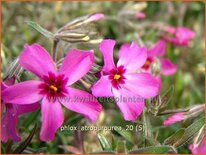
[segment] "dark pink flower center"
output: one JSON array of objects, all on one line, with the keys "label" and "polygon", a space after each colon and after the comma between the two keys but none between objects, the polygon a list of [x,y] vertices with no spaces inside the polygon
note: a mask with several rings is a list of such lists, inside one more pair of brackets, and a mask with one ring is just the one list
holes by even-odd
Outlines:
[{"label": "dark pink flower center", "polygon": [[53,73],[49,72],[48,75],[49,76],[44,76],[43,81],[45,82],[43,83],[38,87],[41,89],[40,93],[47,96],[48,99],[51,99],[56,100],[58,98],[62,98],[66,97],[67,92],[68,94],[66,87],[66,83],[67,85],[68,78],[64,78],[66,77],[63,75],[56,75]]},{"label": "dark pink flower center", "polygon": [[145,63],[142,67],[143,69],[148,70],[150,67],[153,61],[153,59],[149,57],[148,57]]},{"label": "dark pink flower center", "polygon": [[123,66],[119,66],[119,67],[112,69],[109,73],[109,79],[111,80],[112,86],[118,89],[120,88],[120,85],[125,83],[125,79],[126,79],[124,75],[124,74],[126,71],[126,70]]}]

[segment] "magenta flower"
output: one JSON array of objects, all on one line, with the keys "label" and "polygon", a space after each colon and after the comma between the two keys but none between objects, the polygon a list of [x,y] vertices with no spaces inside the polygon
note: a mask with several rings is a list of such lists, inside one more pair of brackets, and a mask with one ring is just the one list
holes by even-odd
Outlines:
[{"label": "magenta flower", "polygon": [[189,146],[190,151],[191,149],[192,154],[206,154],[206,145],[205,141],[206,143],[206,138],[203,138],[201,142],[200,143],[195,145],[196,144],[190,144]]},{"label": "magenta flower", "polygon": [[[102,41],[100,45],[100,50],[103,55],[104,59],[104,64],[103,68],[101,72],[101,77],[98,82],[92,86],[92,92],[94,96],[103,97],[113,97],[118,98],[117,104],[121,111],[125,120],[134,120],[142,113],[144,106],[144,98],[149,98],[157,95],[159,88],[159,83],[151,74],[147,73],[138,73],[137,70],[141,68],[144,64],[146,60],[147,56],[147,52],[145,48],[141,48],[137,46],[134,42],[127,48],[121,48],[119,52],[119,59],[116,66],[114,63],[113,58],[113,49],[115,44],[115,40],[108,40],[110,39]],[[136,100],[131,100],[129,99],[136,97]]]},{"label": "magenta flower", "polygon": [[94,57],[92,51],[81,51],[73,49],[68,53],[63,62],[61,67],[57,73],[56,67],[49,54],[44,48],[37,44],[30,45],[32,46],[26,45],[19,58],[19,62],[22,67],[27,70],[39,77],[39,80],[32,80],[20,83],[8,88],[2,92],[2,96],[5,102],[13,103],[18,104],[30,104],[38,101],[42,99],[41,110],[42,120],[42,124],[40,134],[40,139],[43,141],[48,141],[54,139],[55,133],[62,124],[64,120],[64,117],[61,105],[62,104],[67,108],[71,110],[79,113],[87,117],[92,121],[96,120],[98,115],[101,110],[101,105],[96,101],[92,95],[84,91],[69,87],[75,82],[84,76],[90,69],[94,61]]},{"label": "magenta flower", "polygon": [[176,27],[178,28],[170,27],[166,27],[165,30],[167,32],[172,35],[174,36],[172,37],[163,37],[165,40],[176,45],[187,46],[188,46],[190,40],[194,38],[195,37],[195,33],[191,30],[187,28],[183,27]]},{"label": "magenta flower", "polygon": [[176,73],[177,68],[176,65],[173,64],[169,59],[165,58],[163,58],[163,57],[165,53],[166,44],[165,41],[161,40],[159,40],[153,47],[148,50],[148,55],[147,59],[145,63],[142,67],[142,69],[146,71],[151,72],[151,66],[153,62],[154,62],[156,58],[160,59],[160,66],[161,68],[160,73],[164,75],[171,75],[175,73]]},{"label": "magenta flower", "polygon": [[[1,141],[3,142],[7,142],[9,138],[10,139],[16,142],[20,141],[21,139],[16,128],[19,116],[24,114],[27,113],[37,110],[40,106],[40,104],[38,103],[33,103],[29,105],[22,105],[7,103],[3,101],[2,100],[1,105],[3,114],[2,118],[1,131]],[[10,87],[9,86],[9,85],[14,84],[14,80],[12,80],[11,84],[10,81],[6,81],[6,83],[1,82],[1,91],[3,91]]]},{"label": "magenta flower", "polygon": [[167,126],[175,123],[181,121],[185,119],[184,113],[180,112],[178,113],[176,113],[170,116],[165,120],[163,121],[163,125]]}]

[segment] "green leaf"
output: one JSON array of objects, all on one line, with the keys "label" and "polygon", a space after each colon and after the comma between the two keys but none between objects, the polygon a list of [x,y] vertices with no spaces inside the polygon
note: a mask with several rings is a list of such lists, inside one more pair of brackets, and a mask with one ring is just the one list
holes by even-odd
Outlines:
[{"label": "green leaf", "polygon": [[35,125],[28,137],[24,140],[26,141],[24,141],[15,149],[13,153],[19,154],[23,152],[29,144],[31,141],[36,131],[37,127],[36,123]]},{"label": "green leaf", "polygon": [[190,109],[188,108],[184,108],[186,109],[170,109],[159,112],[157,116],[166,115],[173,114],[179,112],[186,112]]},{"label": "green leaf", "polygon": [[173,146],[176,147],[176,148],[181,146],[185,144],[197,134],[200,129],[201,129],[205,122],[204,121],[204,117],[200,118],[200,119],[196,121],[188,127],[186,128],[184,134],[181,139],[176,142]]},{"label": "green leaf", "polygon": [[132,136],[131,132],[124,130],[114,130],[118,133],[128,141],[132,143],[133,143],[133,134]]},{"label": "green leaf", "polygon": [[27,24],[34,29],[46,37],[50,39],[54,39],[54,35],[50,32],[45,29],[36,23],[32,21],[28,21]]},{"label": "green leaf", "polygon": [[173,95],[174,91],[174,86],[173,85],[171,86],[170,87],[167,91],[161,98],[161,103],[160,108],[162,108],[166,107],[169,102],[171,99]]},{"label": "green leaf", "polygon": [[183,135],[185,131],[184,129],[181,129],[179,130],[174,134],[165,140],[164,143],[166,145],[172,145],[178,141],[180,138],[181,140],[181,138]]},{"label": "green leaf", "polygon": [[142,148],[136,149],[129,151],[129,154],[135,154],[139,153],[150,154],[161,154],[166,153],[173,148],[169,146],[164,145],[166,146],[163,145],[161,146],[154,146]]},{"label": "green leaf", "polygon": [[112,149],[110,145],[107,140],[102,134],[98,133],[97,136],[101,145],[102,149],[105,151],[112,151]]}]

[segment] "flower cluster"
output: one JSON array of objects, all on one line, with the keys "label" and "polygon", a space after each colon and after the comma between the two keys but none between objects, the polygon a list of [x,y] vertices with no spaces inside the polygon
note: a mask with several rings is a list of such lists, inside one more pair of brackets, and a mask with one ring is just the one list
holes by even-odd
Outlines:
[{"label": "flower cluster", "polygon": [[[109,39],[103,40],[99,45],[99,50],[103,57],[103,64],[102,68],[99,72],[98,80],[92,83],[88,91],[82,90],[73,85],[87,75],[95,63],[94,50],[88,50],[70,49],[64,57],[60,68],[55,61],[47,51],[40,45],[36,43],[29,45],[25,45],[23,50],[19,56],[18,61],[21,67],[35,76],[34,80],[23,81],[18,83],[14,78],[8,79],[1,83],[2,107],[4,114],[2,121],[2,141],[5,142],[9,139],[15,141],[19,141],[20,137],[16,128],[19,115],[41,109],[41,122],[40,139],[43,141],[49,141],[54,139],[57,131],[62,125],[64,121],[64,116],[63,107],[70,110],[78,113],[84,116],[94,123],[96,121],[102,109],[102,105],[97,100],[98,97],[105,97],[124,98],[126,99],[115,101],[122,114],[125,121],[135,121],[142,113],[145,107],[145,101],[159,94],[161,87],[161,75],[169,76],[176,73],[177,69],[177,65],[173,64],[165,55],[167,42],[173,43],[179,45],[188,45],[189,40],[194,38],[194,32],[186,28],[176,28],[168,27],[165,31],[173,36],[162,38],[150,48],[146,46],[141,46],[134,42],[130,44],[122,44],[119,50],[117,63],[114,60],[114,47],[117,41]],[[177,113],[164,121],[164,125],[168,125],[185,119],[185,113]],[[95,14],[87,17],[82,23],[96,22],[105,16],[102,14]],[[140,12],[136,12],[136,18],[144,19],[145,15]],[[67,32],[68,24],[60,32],[56,37],[61,35],[60,40],[65,30]],[[77,21],[74,25],[70,24],[69,26],[79,26]],[[74,102],[76,98],[80,98],[85,99]],[[128,100],[135,97],[139,100]],[[195,146],[191,146],[194,151]],[[155,64],[158,68],[154,69]]]}]

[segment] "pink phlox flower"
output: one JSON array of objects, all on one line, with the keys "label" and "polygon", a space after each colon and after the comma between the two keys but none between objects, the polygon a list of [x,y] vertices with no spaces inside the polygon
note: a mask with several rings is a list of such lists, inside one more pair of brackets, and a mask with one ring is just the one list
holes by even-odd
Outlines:
[{"label": "pink phlox flower", "polygon": [[124,119],[129,121],[134,120],[141,114],[144,108],[144,99],[152,97],[157,95],[159,91],[159,83],[157,79],[148,73],[137,73],[137,70],[141,68],[144,64],[147,58],[147,49],[143,47],[143,48],[140,47],[133,42],[131,45],[125,44],[120,48],[119,53],[119,59],[116,66],[113,59],[113,49],[115,44],[114,40],[107,39],[102,41],[99,48],[103,56],[104,61],[104,65],[101,72],[101,76],[99,80],[93,85],[92,90],[93,95],[99,97],[115,97],[118,106],[123,115]]},{"label": "pink phlox flower", "polygon": [[162,38],[168,42],[172,43],[176,45],[184,46],[188,46],[190,40],[194,39],[195,35],[195,34],[196,33],[191,30],[185,27],[176,27],[178,28],[170,27],[169,26],[165,28],[165,31],[169,33],[169,34],[173,36],[169,37],[164,37]]},{"label": "pink phlox flower", "polygon": [[40,138],[42,141],[46,141],[53,140],[56,132],[59,127],[63,124],[64,118],[63,112],[61,104],[62,104],[67,108],[75,112],[77,112],[87,117],[92,121],[96,121],[97,118],[101,110],[101,106],[94,97],[90,94],[84,91],[74,88],[68,86],[70,86],[81,78],[89,71],[93,64],[94,58],[93,51],[82,51],[74,49],[70,50],[64,60],[58,72],[52,59],[48,53],[44,48],[37,44],[33,44],[30,46],[26,44],[23,51],[19,57],[19,63],[25,70],[29,71],[35,75],[40,79],[38,80],[32,80],[19,83],[12,86],[2,92],[2,97],[5,102],[13,103],[18,104],[30,104],[42,100],[41,108],[42,126],[41,124]]},{"label": "pink phlox flower", "polygon": [[165,54],[166,42],[164,40],[160,40],[148,50],[148,55],[147,59],[145,63],[142,67],[142,68],[144,71],[148,71],[151,72],[151,66],[153,62],[154,64],[155,60],[155,59],[159,59],[160,61],[160,73],[164,75],[171,75],[175,73],[176,73],[177,69],[177,66],[174,64],[168,59],[163,57]]}]

